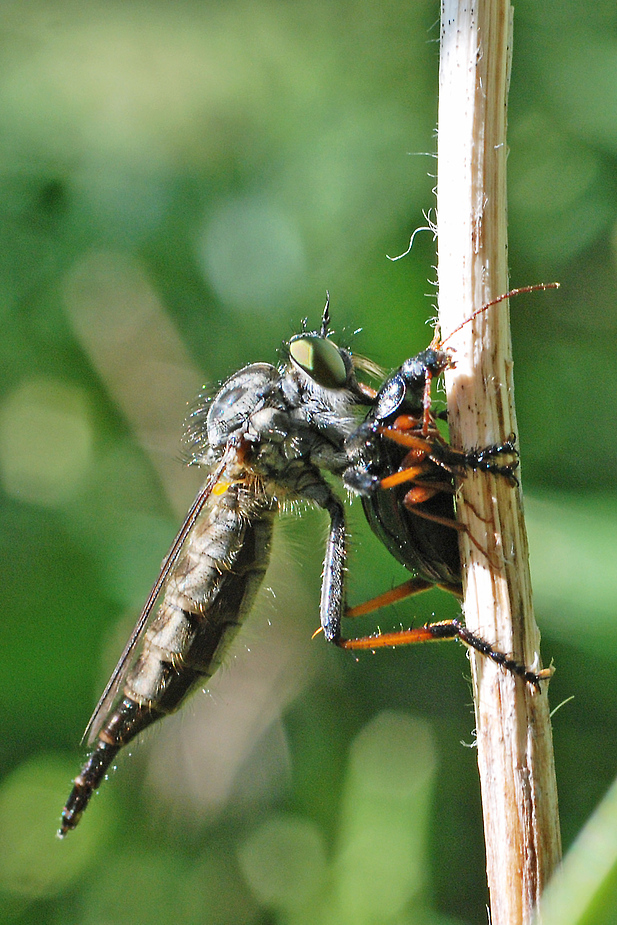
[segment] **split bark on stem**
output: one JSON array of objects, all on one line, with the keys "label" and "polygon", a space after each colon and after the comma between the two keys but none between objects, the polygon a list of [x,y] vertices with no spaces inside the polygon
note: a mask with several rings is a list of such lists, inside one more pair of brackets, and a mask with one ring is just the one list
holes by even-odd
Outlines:
[{"label": "split bark on stem", "polygon": [[[513,13],[507,0],[442,0],[438,153],[438,220],[440,325],[443,338],[478,307],[507,291],[506,125]],[[552,740],[546,681],[541,694],[476,654],[471,655],[492,925],[528,925],[541,894],[561,854]],[[534,619],[521,492],[495,476],[479,473],[462,480],[458,515],[486,552],[481,551],[462,533],[461,548],[465,581],[465,620],[471,630],[528,665],[539,667],[539,632]],[[457,333],[448,344],[455,349],[456,367],[446,375],[451,440],[455,446],[469,448],[499,443],[516,431],[508,305],[505,301],[483,313]]]}]

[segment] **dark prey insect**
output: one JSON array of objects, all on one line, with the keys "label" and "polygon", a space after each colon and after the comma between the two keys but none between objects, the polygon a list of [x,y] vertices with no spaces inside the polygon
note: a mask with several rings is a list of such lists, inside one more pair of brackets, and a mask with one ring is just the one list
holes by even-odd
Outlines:
[{"label": "dark prey insect", "polygon": [[[513,434],[502,444],[465,452],[458,451],[448,444],[438,429],[437,420],[431,401],[431,382],[453,364],[452,356],[435,340],[428,349],[409,359],[384,382],[364,422],[348,439],[346,444],[351,464],[343,476],[346,486],[360,495],[367,520],[371,528],[397,560],[413,573],[413,577],[401,585],[359,606],[347,610],[346,616],[360,616],[435,586],[462,598],[462,582],[458,535],[465,527],[455,519],[456,480],[464,477],[471,469],[491,472],[516,485],[515,470],[519,462]],[[354,640],[354,648],[371,648],[457,638],[536,687],[551,676],[551,669],[534,672],[473,634],[460,620],[447,620],[411,629]],[[516,292],[549,287],[542,285],[513,291],[478,310],[472,317]]]},{"label": "dark prey insect", "polygon": [[[343,506],[324,478],[324,469],[340,476],[348,464],[344,443],[357,424],[351,413],[354,404],[369,404],[374,393],[359,386],[354,368],[360,363],[328,339],[329,311],[326,303],[320,331],[300,334],[288,343],[288,362],[279,369],[266,363],[249,364],[226,381],[213,400],[195,411],[189,424],[193,461],[210,472],[174,542],[128,642],[85,731],[93,749],[77,778],[61,817],[60,837],[74,828],[117,753],[142,730],[179,707],[190,692],[205,685],[249,611],[268,564],[274,516],[281,502],[298,499],[312,502],[328,512],[330,520],[321,596],[321,622],[328,639],[343,646],[339,630],[344,609],[345,522]],[[149,621],[160,596],[162,603]]]}]

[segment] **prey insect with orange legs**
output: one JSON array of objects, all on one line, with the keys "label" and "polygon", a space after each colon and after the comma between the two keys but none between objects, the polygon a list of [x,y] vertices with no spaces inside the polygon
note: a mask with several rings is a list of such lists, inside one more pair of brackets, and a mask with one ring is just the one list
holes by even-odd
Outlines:
[{"label": "prey insect with orange legs", "polygon": [[[516,486],[517,452],[513,433],[502,443],[466,452],[452,448],[440,433],[436,422],[447,417],[434,411],[431,395],[431,382],[455,363],[437,335],[426,350],[409,359],[384,382],[365,421],[346,442],[351,464],[343,480],[349,489],[360,495],[367,520],[373,531],[390,551],[415,576],[402,585],[364,604],[346,610],[347,617],[360,616],[436,586],[462,598],[462,581],[458,534],[465,530],[470,541],[486,556],[487,552],[465,526],[456,520],[455,503],[456,483],[471,471],[490,472]],[[433,623],[419,628],[340,641],[343,648],[370,649],[446,639],[458,639],[535,687],[552,675],[552,669],[531,670],[518,660],[495,649],[485,640],[470,632],[460,620]],[[474,312],[464,324],[508,297],[524,292],[555,288],[558,284],[541,284],[511,291]]]}]

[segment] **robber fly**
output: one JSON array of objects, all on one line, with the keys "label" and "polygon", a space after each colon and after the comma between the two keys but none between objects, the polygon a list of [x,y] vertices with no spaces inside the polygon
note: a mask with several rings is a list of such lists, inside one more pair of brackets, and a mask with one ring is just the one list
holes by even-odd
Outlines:
[{"label": "robber fly", "polygon": [[[442,436],[437,425],[438,418],[447,419],[447,414],[434,412],[431,397],[431,381],[455,364],[451,355],[436,336],[428,348],[405,362],[382,385],[364,422],[346,441],[351,464],[342,477],[346,486],[361,497],[366,518],[372,530],[401,564],[413,573],[413,577],[401,585],[363,604],[346,610],[346,617],[359,616],[436,586],[453,594],[460,599],[463,595],[458,533],[467,529],[456,519],[455,506],[456,482],[472,470],[491,472],[504,478],[514,487],[518,484],[515,474],[519,459],[513,434],[503,443],[465,452],[454,449]],[[412,629],[354,639],[354,648],[371,648],[457,638],[537,688],[540,681],[551,677],[552,668],[534,672],[472,633],[460,620],[447,620]],[[463,325],[496,303],[516,294],[537,289],[555,288],[556,284],[543,284],[512,291],[477,310]],[[470,534],[469,539],[485,552]]]},{"label": "robber fly", "polygon": [[[205,686],[248,613],[267,569],[274,517],[282,502],[300,500],[311,502],[328,512],[330,520],[321,593],[321,626],[327,640],[345,647],[340,624],[344,613],[345,524],[344,507],[324,478],[324,470],[341,476],[348,464],[344,441],[358,424],[352,413],[354,405],[371,403],[373,392],[357,383],[356,368],[371,366],[328,340],[329,307],[326,301],[320,331],[297,334],[287,345],[287,362],[279,368],[265,363],[249,364],[226,381],[210,403],[202,403],[190,417],[188,430],[192,461],[209,472],[165,560],[131,636],[89,722],[85,735],[93,748],[77,778],[61,817],[60,838],[74,828],[119,750],[145,728],[177,709],[191,691]],[[155,615],[150,619],[160,596],[161,602]]]}]

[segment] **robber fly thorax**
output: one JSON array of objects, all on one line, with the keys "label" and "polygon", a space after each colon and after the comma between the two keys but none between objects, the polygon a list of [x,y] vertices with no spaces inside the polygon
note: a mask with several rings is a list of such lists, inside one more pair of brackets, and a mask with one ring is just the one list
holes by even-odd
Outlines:
[{"label": "robber fly thorax", "polygon": [[[282,502],[297,500],[312,502],[329,513],[330,523],[321,599],[321,623],[327,638],[337,642],[344,608],[345,521],[343,506],[324,478],[324,470],[340,475],[348,464],[344,441],[357,424],[352,407],[370,401],[355,377],[356,359],[328,339],[329,311],[326,303],[320,331],[300,333],[288,343],[287,361],[281,368],[265,363],[249,364],[226,381],[211,402],[201,403],[189,418],[188,433],[192,461],[210,472],[174,542],[132,634],[88,725],[86,736],[92,748],[63,811],[60,837],[75,827],[118,752],[142,730],[179,707],[191,691],[205,687],[249,611],[267,570],[274,517]],[[153,618],[154,608],[160,596],[161,602]]]}]

